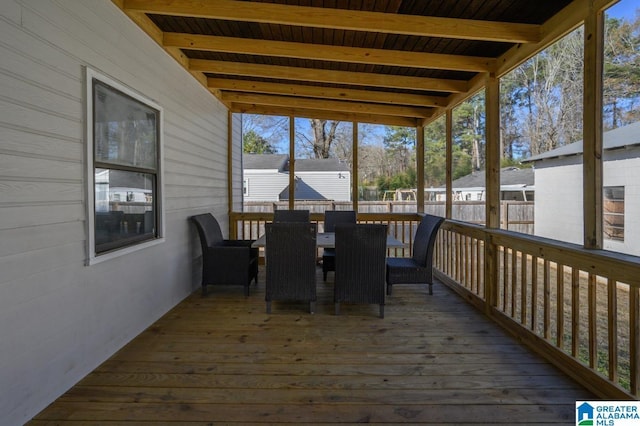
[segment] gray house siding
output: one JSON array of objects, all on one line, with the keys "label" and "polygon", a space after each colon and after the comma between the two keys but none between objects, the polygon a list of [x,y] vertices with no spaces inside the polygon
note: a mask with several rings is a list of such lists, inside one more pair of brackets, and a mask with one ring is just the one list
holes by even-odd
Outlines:
[{"label": "gray house siding", "polygon": [[[536,191],[535,214],[535,234],[541,236],[583,245],[583,171],[582,140],[531,158],[535,165],[535,183]],[[636,123],[604,133],[603,172],[603,187],[624,187],[624,240],[620,241],[604,238],[602,248],[626,254],[640,255],[640,123]]]},{"label": "gray house siding", "polygon": [[[0,8],[0,208],[0,415],[3,424],[22,424],[194,290],[198,280],[198,250],[195,232],[188,225],[187,216],[209,210],[218,216],[226,230],[227,194],[227,110],[109,1],[45,0],[1,1]],[[158,102],[164,110],[164,184],[165,238],[164,243],[86,267],[87,255],[84,116],[85,102],[83,91],[85,65]]]}]

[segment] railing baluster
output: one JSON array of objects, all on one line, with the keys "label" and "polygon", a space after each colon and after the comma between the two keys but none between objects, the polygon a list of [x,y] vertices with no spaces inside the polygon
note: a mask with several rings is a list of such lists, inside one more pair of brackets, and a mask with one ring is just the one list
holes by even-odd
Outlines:
[{"label": "railing baluster", "polygon": [[538,256],[532,256],[531,287],[531,325],[530,329],[535,333],[537,329],[537,318],[538,306],[537,302],[538,298]]},{"label": "railing baluster", "polygon": [[545,259],[544,262],[543,293],[544,291],[543,314],[543,331],[545,339],[549,340],[551,337],[550,322],[551,324],[551,313],[550,304],[551,292],[550,269],[550,262]]},{"label": "railing baluster", "polygon": [[630,392],[637,396],[640,384],[639,376],[640,356],[639,346],[640,338],[640,324],[638,288],[639,287],[631,286],[629,288],[629,331],[630,337],[629,341],[630,367]]},{"label": "railing baluster", "polygon": [[509,248],[505,246],[503,248],[503,286],[502,290],[503,294],[502,301],[502,312],[506,312],[508,304],[508,293],[507,288],[508,290],[509,264]]},{"label": "railing baluster", "polygon": [[564,349],[564,265],[557,263],[557,288],[556,299],[557,311],[556,316],[556,346],[562,350]]},{"label": "railing baluster", "polygon": [[526,326],[527,306],[527,263],[528,255],[524,252],[522,252],[521,259],[521,272],[520,276],[521,280],[521,287],[520,289],[521,293],[520,320],[521,324]]},{"label": "railing baluster", "polygon": [[577,357],[579,350],[580,334],[579,336],[580,328],[580,296],[579,276],[580,272],[577,267],[572,267],[572,273],[571,292],[572,296],[571,311],[572,319],[571,334],[571,350],[572,356]]},{"label": "railing baluster", "polygon": [[516,314],[517,288],[517,260],[519,252],[515,250],[512,250],[511,267],[511,317],[514,318]]},{"label": "railing baluster", "polygon": [[618,382],[618,322],[617,318],[618,306],[617,302],[618,298],[617,291],[617,282],[609,278],[607,281],[608,311],[608,322],[609,368],[609,379],[614,382]]},{"label": "railing baluster", "polygon": [[597,330],[597,288],[596,275],[589,273],[588,276],[588,299],[589,343],[589,366],[594,369],[598,367],[598,353]]}]

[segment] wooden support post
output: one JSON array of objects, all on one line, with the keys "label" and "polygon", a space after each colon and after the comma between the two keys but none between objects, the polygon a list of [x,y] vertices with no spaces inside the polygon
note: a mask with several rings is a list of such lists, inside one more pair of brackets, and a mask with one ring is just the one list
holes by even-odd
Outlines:
[{"label": "wooden support post", "polygon": [[453,196],[452,189],[452,169],[453,165],[452,156],[452,146],[453,142],[452,129],[452,110],[447,108],[446,115],[445,129],[446,135],[446,181],[445,216],[448,220],[452,218],[452,200]]},{"label": "wooden support post", "polygon": [[359,138],[358,130],[359,122],[352,122],[352,168],[351,172],[352,180],[352,207],[357,214],[358,210],[359,189],[358,160],[358,136]]},{"label": "wooden support post", "polygon": [[424,126],[421,125],[416,127],[416,166],[417,192],[416,196],[417,208],[417,213],[424,213],[424,177],[425,173],[424,160],[425,160],[424,153]]},{"label": "wooden support post", "polygon": [[292,115],[289,118],[289,198],[288,209],[294,209],[295,203],[295,187],[296,183],[295,172],[295,119]]},{"label": "wooden support post", "polygon": [[[499,79],[492,75],[487,77],[485,98],[486,106],[486,152],[485,175],[485,188],[486,200],[485,211],[487,228],[500,228],[500,136]],[[487,313],[490,313],[491,309],[497,305],[499,262],[499,249],[491,240],[485,242],[485,296]]]},{"label": "wooden support post", "polygon": [[590,9],[584,24],[584,52],[583,141],[583,204],[584,226],[584,247],[591,249],[601,249],[603,245],[603,231],[602,227],[603,215],[603,202],[602,185],[603,181],[602,160],[602,94],[604,27],[602,10],[595,9],[593,3],[590,1]]},{"label": "wooden support post", "polygon": [[237,224],[233,223],[230,219],[233,208],[233,156],[233,113],[229,110],[227,118],[228,122],[227,143],[227,188],[228,210],[227,216],[229,219],[229,239],[237,239]]}]

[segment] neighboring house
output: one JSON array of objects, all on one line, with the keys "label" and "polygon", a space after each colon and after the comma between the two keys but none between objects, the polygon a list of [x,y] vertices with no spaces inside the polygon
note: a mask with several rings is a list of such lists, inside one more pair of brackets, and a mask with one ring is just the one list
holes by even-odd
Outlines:
[{"label": "neighboring house", "polygon": [[[500,172],[500,200],[533,201],[535,188],[534,183],[534,172],[532,168],[504,167]],[[485,170],[480,171],[475,171],[452,182],[453,201],[483,201],[486,199],[485,180]],[[435,201],[444,201],[446,197],[446,191],[444,187],[437,188],[425,188],[425,199]]]},{"label": "neighboring house", "polygon": [[[351,200],[351,175],[348,165],[336,159],[297,159],[295,163],[295,200],[320,200],[347,201]],[[244,201],[280,201],[289,199],[289,156],[284,154],[243,154],[243,187]]]},{"label": "neighboring house", "polygon": [[[640,122],[606,132],[603,136],[603,172],[604,248],[627,254],[640,255],[640,173]],[[525,161],[534,162],[536,190],[535,218],[536,216],[535,234],[541,236],[579,244],[583,244],[583,142],[579,141],[530,158]]]}]

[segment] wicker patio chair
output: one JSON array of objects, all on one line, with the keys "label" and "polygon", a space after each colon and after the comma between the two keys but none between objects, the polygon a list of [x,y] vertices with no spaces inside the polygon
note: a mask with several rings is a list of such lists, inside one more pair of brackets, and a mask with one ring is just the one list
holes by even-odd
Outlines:
[{"label": "wicker patio chair", "polygon": [[304,222],[308,223],[310,220],[310,210],[280,210],[278,209],[274,211],[274,222]]},{"label": "wicker patio chair", "polygon": [[265,225],[266,237],[265,257],[266,267],[266,290],[265,297],[267,313],[271,313],[271,301],[276,300],[308,301],[310,314],[315,312],[316,294],[316,242],[317,224],[292,222],[290,223],[274,223]]},{"label": "wicker patio chair", "polygon": [[379,304],[379,317],[384,319],[385,291],[385,266],[387,226],[378,224],[336,224],[335,229],[336,245],[334,299],[336,316],[340,314],[340,302]]},{"label": "wicker patio chair", "polygon": [[444,221],[442,217],[425,214],[417,228],[414,240],[412,257],[408,258],[396,257],[391,257],[387,258],[386,276],[387,288],[387,294],[391,296],[392,290],[392,286],[396,284],[428,284],[429,288],[429,294],[433,295],[433,281],[432,266],[434,246],[437,233],[439,228]]},{"label": "wicker patio chair", "polygon": [[[336,223],[356,223],[356,212],[352,210],[338,211],[340,210],[325,210],[324,225],[324,232],[334,232]],[[335,271],[335,248],[325,248],[323,251],[322,262],[323,276],[323,280],[326,281],[328,271]]]},{"label": "wicker patio chair", "polygon": [[252,240],[234,240],[224,239],[218,221],[209,213],[192,216],[190,219],[195,225],[198,232],[202,251],[202,292],[205,296],[207,285],[242,285],[245,289],[245,295],[249,296],[250,283],[254,279],[257,286],[258,266],[258,248],[251,248]]}]

